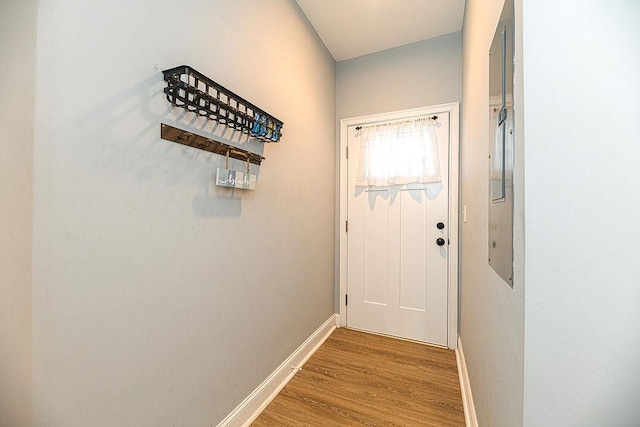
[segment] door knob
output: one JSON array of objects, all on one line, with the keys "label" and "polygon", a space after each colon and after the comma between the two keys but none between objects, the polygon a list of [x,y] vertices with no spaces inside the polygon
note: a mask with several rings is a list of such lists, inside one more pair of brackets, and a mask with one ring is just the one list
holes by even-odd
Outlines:
[{"label": "door knob", "polygon": [[444,223],[440,222],[438,222],[436,226],[438,230],[439,229],[440,230],[444,229],[445,226]]},{"label": "door knob", "polygon": [[445,240],[443,238],[439,238],[436,240],[436,244],[439,246],[443,246],[445,244]]}]

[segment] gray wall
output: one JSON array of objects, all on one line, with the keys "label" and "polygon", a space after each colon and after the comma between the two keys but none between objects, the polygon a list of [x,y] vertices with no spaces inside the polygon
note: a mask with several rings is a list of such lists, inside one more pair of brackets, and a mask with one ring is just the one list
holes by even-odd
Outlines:
[{"label": "gray wall", "polygon": [[636,216],[640,210],[640,135],[638,125],[640,114],[640,3],[633,0],[598,2],[544,0],[524,3],[524,76],[526,129],[526,303],[525,396],[524,417],[526,426],[636,426],[640,424],[640,331],[640,264],[638,260],[639,224]]},{"label": "gray wall", "polygon": [[[524,335],[524,290],[523,181],[523,144],[521,94],[516,92],[516,136],[514,182],[514,289],[509,287],[488,264],[488,253],[489,99],[489,52],[494,32],[502,10],[503,0],[466,0],[463,36],[464,54],[461,152],[461,207],[466,210],[466,222],[461,221],[461,335],[479,426],[510,427],[522,425]],[[521,88],[521,36],[516,36],[516,88]],[[520,29],[519,12],[519,6],[516,12],[516,28]]]},{"label": "gray wall", "polygon": [[32,344],[31,340],[32,312],[31,252],[33,203],[32,199],[33,145],[33,131],[35,100],[36,2],[32,0],[2,0],[0,4],[0,85],[1,100],[0,105],[0,425],[18,427],[31,425],[31,372]]},{"label": "gray wall", "polygon": [[488,49],[503,1],[485,2],[469,0],[466,4],[464,31],[463,135],[462,150],[462,204],[467,206],[467,221],[462,228],[462,317],[461,332],[479,424],[495,426],[600,426],[605,425],[636,426],[639,419],[640,340],[636,325],[640,324],[640,270],[636,258],[640,229],[631,215],[640,210],[640,201],[634,196],[640,183],[638,137],[635,124],[640,113],[638,70],[640,66],[639,30],[640,6],[635,2],[619,0],[604,5],[580,2],[516,2],[516,80],[515,271],[514,290],[510,290],[486,265],[486,184]]},{"label": "gray wall", "polygon": [[[250,1],[196,0],[183,7],[169,0],[71,2],[56,0],[39,3],[37,75],[38,86],[34,150],[35,194],[33,275],[34,426],[216,425],[333,313],[334,269],[334,177],[326,172],[334,169],[335,63],[293,1],[262,2]],[[161,121],[207,135],[213,127],[170,106],[164,98],[161,70],[187,63],[285,121],[283,142],[265,147],[256,192],[225,189],[213,186],[216,168],[224,166],[223,158],[159,139]],[[244,163],[233,161],[231,167],[242,170]]]},{"label": "gray wall", "polygon": [[460,101],[461,97],[462,41],[460,32],[448,35],[336,63],[336,107],[338,121],[347,118]]}]

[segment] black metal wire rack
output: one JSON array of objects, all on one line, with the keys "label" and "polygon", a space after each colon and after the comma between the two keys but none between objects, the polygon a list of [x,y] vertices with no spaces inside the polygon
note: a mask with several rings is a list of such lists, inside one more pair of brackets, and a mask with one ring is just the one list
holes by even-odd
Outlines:
[{"label": "black metal wire rack", "polygon": [[239,130],[265,142],[279,142],[282,135],[283,122],[279,120],[189,66],[184,65],[162,71],[167,85],[164,91],[167,96],[167,100],[174,105],[232,128]]}]

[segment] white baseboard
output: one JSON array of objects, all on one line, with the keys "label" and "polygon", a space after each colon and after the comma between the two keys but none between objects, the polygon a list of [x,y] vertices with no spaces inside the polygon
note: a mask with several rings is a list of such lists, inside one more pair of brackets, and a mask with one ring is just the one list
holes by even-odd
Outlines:
[{"label": "white baseboard", "polygon": [[334,314],[326,321],[297,349],[262,383],[221,422],[217,427],[242,427],[249,426],[277,395],[301,368],[304,363],[308,360],[336,328],[337,322],[337,314]]},{"label": "white baseboard", "polygon": [[467,368],[462,345],[461,338],[458,336],[458,345],[456,351],[455,349],[458,368],[465,419],[465,423],[466,427],[478,427],[478,423],[473,400]]}]

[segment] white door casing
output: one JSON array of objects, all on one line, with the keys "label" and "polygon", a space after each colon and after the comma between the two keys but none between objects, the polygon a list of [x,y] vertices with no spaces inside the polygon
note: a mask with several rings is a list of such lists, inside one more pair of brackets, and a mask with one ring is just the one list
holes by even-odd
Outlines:
[{"label": "white door casing", "polygon": [[[458,103],[435,106],[341,120],[340,161],[340,217],[339,221],[340,325],[398,336],[455,348],[457,340],[458,286]],[[439,115],[437,131],[444,185],[449,191],[435,191],[414,185],[399,188],[355,188],[352,181],[350,189],[346,154],[350,131],[355,133],[354,126],[425,116]],[[345,302],[349,280],[362,282],[366,274],[369,286],[351,285],[348,312]],[[442,237],[450,243],[440,247],[435,244],[436,237]],[[436,229],[437,222],[445,223],[445,230]],[[347,215],[351,215],[349,227],[349,233],[346,232]],[[351,250],[353,260],[347,259]],[[364,245],[365,235],[369,244]],[[352,239],[350,249],[348,237]]]}]

